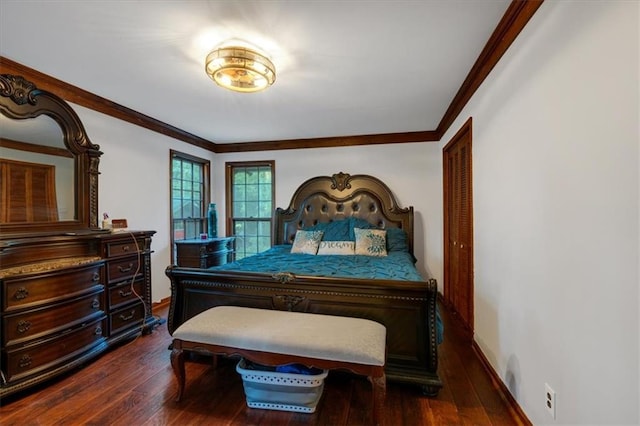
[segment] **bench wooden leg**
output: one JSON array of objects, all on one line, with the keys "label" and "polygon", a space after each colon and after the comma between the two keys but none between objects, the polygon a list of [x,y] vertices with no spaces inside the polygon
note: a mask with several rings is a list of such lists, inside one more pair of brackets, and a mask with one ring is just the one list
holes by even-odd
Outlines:
[{"label": "bench wooden leg", "polygon": [[178,383],[178,390],[177,395],[175,399],[176,403],[180,401],[182,397],[185,385],[185,364],[184,353],[182,349],[178,349],[174,348],[171,353],[170,358],[172,368]]},{"label": "bench wooden leg", "polygon": [[369,376],[368,378],[372,386],[372,396],[373,416],[374,424],[380,426],[384,426],[384,404],[386,396],[386,377],[383,369],[380,376]]}]

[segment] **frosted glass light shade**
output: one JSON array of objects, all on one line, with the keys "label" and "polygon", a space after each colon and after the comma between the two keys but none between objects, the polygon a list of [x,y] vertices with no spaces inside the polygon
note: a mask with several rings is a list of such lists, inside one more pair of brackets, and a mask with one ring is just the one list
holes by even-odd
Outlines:
[{"label": "frosted glass light shade", "polygon": [[274,83],[276,77],[274,64],[265,56],[251,49],[243,47],[222,47],[214,50],[209,53],[206,59],[205,66],[205,70],[211,79],[219,85],[230,90],[241,92],[256,92],[266,89]]}]

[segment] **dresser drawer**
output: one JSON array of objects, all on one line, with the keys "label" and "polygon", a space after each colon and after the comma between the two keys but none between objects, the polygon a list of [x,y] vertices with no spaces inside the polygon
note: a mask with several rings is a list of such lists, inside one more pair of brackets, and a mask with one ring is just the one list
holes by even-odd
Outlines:
[{"label": "dresser drawer", "polygon": [[147,250],[145,238],[138,238],[135,240],[131,237],[124,241],[110,242],[106,244],[106,257],[110,258],[129,255],[136,253],[139,251],[143,251]]},{"label": "dresser drawer", "polygon": [[145,317],[145,310],[142,301],[138,303],[121,309],[109,315],[110,327],[110,337],[121,332],[138,326],[141,327]]},{"label": "dresser drawer", "polygon": [[202,259],[203,264],[202,267],[207,268],[211,268],[211,267],[223,265],[230,262],[229,258],[231,257],[232,252],[217,252],[208,255]]},{"label": "dresser drawer", "polygon": [[126,280],[131,279],[135,276],[139,277],[143,275],[142,269],[139,265],[139,258],[136,256],[117,260],[110,260],[108,263],[108,283],[111,284]]},{"label": "dresser drawer", "polygon": [[133,289],[129,281],[115,287],[109,288],[108,293],[110,309],[115,309],[134,300],[139,300],[139,297],[145,299],[145,289],[143,280],[138,280],[133,283]]},{"label": "dresser drawer", "polygon": [[62,365],[66,364],[74,358],[81,355],[93,347],[105,342],[104,332],[107,321],[103,317],[67,333],[60,334],[51,339],[36,344],[18,348],[14,350],[9,349],[6,355],[6,371],[6,379],[10,382]]},{"label": "dresser drawer", "polygon": [[77,268],[65,269],[30,277],[29,276],[9,278],[2,282],[3,302],[3,309],[8,313],[18,309],[29,308],[66,299],[70,297],[97,291],[102,288],[103,263]]},{"label": "dresser drawer", "polygon": [[79,297],[69,301],[8,315],[3,320],[2,339],[3,346],[21,343],[31,339],[37,339],[47,335],[68,329],[95,318],[105,316],[104,292],[102,289],[98,292]]}]

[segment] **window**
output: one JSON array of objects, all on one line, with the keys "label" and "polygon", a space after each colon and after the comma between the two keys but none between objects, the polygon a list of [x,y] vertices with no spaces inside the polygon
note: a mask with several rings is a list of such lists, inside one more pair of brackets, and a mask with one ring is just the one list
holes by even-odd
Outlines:
[{"label": "window", "polygon": [[240,259],[266,250],[271,247],[271,241],[275,180],[275,161],[261,161],[259,162],[242,162],[226,163],[227,220],[235,238],[236,259]]},{"label": "window", "polygon": [[175,263],[174,241],[199,237],[200,233],[205,233],[207,229],[206,216],[206,209],[209,203],[210,161],[171,150],[170,154],[171,164],[171,193],[170,197],[171,213],[171,242],[173,263]]}]

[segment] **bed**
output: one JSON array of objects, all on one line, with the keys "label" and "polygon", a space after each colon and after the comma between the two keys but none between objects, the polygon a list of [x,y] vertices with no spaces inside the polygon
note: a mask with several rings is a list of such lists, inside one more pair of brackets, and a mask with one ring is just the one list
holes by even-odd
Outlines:
[{"label": "bed", "polygon": [[[295,192],[287,209],[277,208],[274,217],[272,252],[284,259],[284,266],[272,266],[265,270],[252,265],[249,257],[223,266],[206,269],[169,266],[165,271],[171,282],[171,302],[168,321],[169,332],[173,333],[184,321],[211,307],[225,305],[284,310],[364,318],[382,323],[387,329],[387,362],[385,367],[387,380],[418,384],[426,395],[436,395],[442,385],[437,372],[438,363],[437,348],[442,332],[437,311],[437,282],[433,279],[423,279],[414,266],[413,207],[401,208],[390,189],[380,180],[370,175],[352,175],[340,172],[331,176],[318,176],[305,181]],[[357,232],[359,236],[358,250],[362,248],[363,234],[386,235],[385,247],[387,256],[317,254],[304,253],[306,244],[301,244],[301,235],[317,237],[319,229],[325,243],[318,243],[330,252],[338,246],[339,251]],[[294,246],[303,251],[298,257],[313,260],[311,269],[300,268],[296,261],[286,260]],[[375,271],[361,275],[353,265],[373,263]],[[405,265],[396,270],[383,262],[391,262],[397,257],[402,258]],[[266,264],[278,265],[267,258]],[[328,269],[317,265],[324,261]],[[411,267],[405,266],[408,258]],[[263,253],[256,256],[265,258]]]}]

